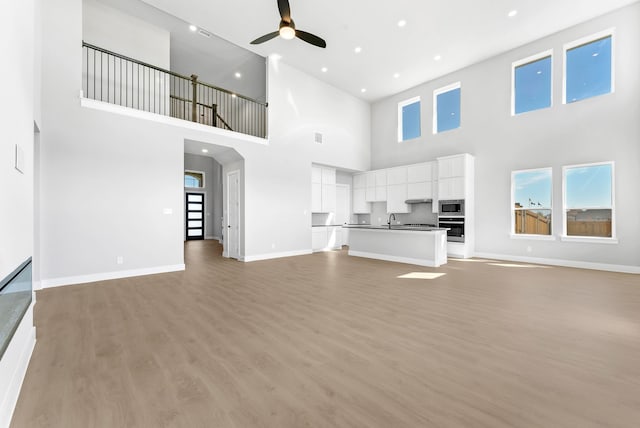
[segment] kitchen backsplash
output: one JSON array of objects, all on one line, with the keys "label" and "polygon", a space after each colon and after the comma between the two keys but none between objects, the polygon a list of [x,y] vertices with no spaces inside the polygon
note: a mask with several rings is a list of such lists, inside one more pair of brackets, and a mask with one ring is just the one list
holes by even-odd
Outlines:
[{"label": "kitchen backsplash", "polygon": [[[400,214],[395,214],[396,220],[395,224],[410,224],[414,223],[427,224],[437,224],[437,214],[432,212],[432,203],[421,203],[419,204],[412,204],[412,213]],[[386,225],[389,217],[386,211],[386,202],[377,202],[372,204],[372,211],[370,215],[370,223],[374,225]],[[359,215],[358,217],[365,216],[363,215]]]}]

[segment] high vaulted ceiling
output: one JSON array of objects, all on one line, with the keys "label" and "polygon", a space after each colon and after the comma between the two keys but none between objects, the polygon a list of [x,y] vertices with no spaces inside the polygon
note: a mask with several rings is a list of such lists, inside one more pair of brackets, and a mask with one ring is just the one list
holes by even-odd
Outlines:
[{"label": "high vaulted ceiling", "polygon": [[[261,45],[250,45],[250,41],[278,28],[279,18],[276,0],[142,0],[145,2],[263,56],[279,55],[284,62],[367,101],[374,101],[425,82],[613,10],[634,3],[639,0],[493,0],[489,1],[467,0],[399,0],[393,1],[371,0],[290,0],[291,12],[297,28],[316,34],[327,41],[327,49],[321,49],[298,40],[274,39]],[[518,11],[514,17],[507,16],[513,10]],[[402,20],[407,22],[402,28],[397,23]],[[360,54],[354,51],[356,47],[362,48]]]}]

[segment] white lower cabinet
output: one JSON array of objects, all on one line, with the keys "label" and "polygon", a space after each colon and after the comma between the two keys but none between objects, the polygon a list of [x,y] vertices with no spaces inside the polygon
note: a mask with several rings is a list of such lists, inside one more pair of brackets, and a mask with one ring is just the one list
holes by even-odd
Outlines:
[{"label": "white lower cabinet", "polygon": [[339,249],[343,246],[342,237],[342,226],[323,226],[321,227],[312,227],[312,249],[314,252],[319,251],[326,251],[334,249]]}]

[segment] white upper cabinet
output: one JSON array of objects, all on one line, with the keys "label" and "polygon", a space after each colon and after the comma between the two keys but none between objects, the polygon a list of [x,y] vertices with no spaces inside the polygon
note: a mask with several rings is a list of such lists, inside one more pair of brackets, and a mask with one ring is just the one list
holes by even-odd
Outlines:
[{"label": "white upper cabinet", "polygon": [[407,166],[407,183],[415,183],[431,181],[433,180],[433,170],[434,162],[428,162],[424,163]]},{"label": "white upper cabinet", "polygon": [[366,197],[366,188],[353,188],[353,210],[354,214],[363,214],[371,212],[371,205],[367,202]]},{"label": "white upper cabinet", "polygon": [[311,212],[322,213],[335,212],[336,206],[336,170],[332,168],[312,166],[312,187],[311,191],[312,197],[312,205]]},{"label": "white upper cabinet", "polygon": [[366,174],[355,174],[353,177],[353,188],[355,189],[359,189],[366,188],[366,180],[367,182]]},{"label": "white upper cabinet", "polygon": [[379,171],[375,171],[375,186],[377,187],[386,186],[387,184],[387,170],[377,170]]},{"label": "white upper cabinet", "polygon": [[433,199],[433,181],[424,182],[410,183],[407,184],[407,199]]},{"label": "white upper cabinet", "polygon": [[336,183],[336,170],[331,168],[322,168],[322,184],[324,185],[331,184],[335,185]]},{"label": "white upper cabinet", "polygon": [[407,213],[411,212],[411,206],[405,203],[407,199],[407,184],[395,184],[387,186],[387,213]]},{"label": "white upper cabinet", "polygon": [[387,170],[387,184],[390,185],[403,184],[407,183],[407,172],[408,168],[404,166],[402,167],[398,167]]},{"label": "white upper cabinet", "polygon": [[315,183],[322,184],[322,168],[317,166],[312,166],[312,183]]},{"label": "white upper cabinet", "polygon": [[438,178],[464,177],[466,168],[466,159],[467,155],[462,155],[450,156],[446,157],[438,158]]},{"label": "white upper cabinet", "polygon": [[375,173],[374,171],[370,171],[366,173],[365,172],[366,183],[366,187],[375,187],[376,184],[375,179]]}]

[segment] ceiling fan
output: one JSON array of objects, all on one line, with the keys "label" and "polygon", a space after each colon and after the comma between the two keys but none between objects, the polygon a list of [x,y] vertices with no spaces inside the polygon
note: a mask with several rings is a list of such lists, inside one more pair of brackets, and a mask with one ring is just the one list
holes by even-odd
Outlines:
[{"label": "ceiling fan", "polygon": [[252,41],[251,44],[260,44],[272,39],[279,35],[284,39],[289,40],[297,37],[302,40],[315,46],[322,48],[326,48],[326,42],[321,38],[312,34],[295,28],[294,22],[291,18],[290,8],[288,0],[277,0],[281,20],[279,26],[279,30],[260,37]]}]

